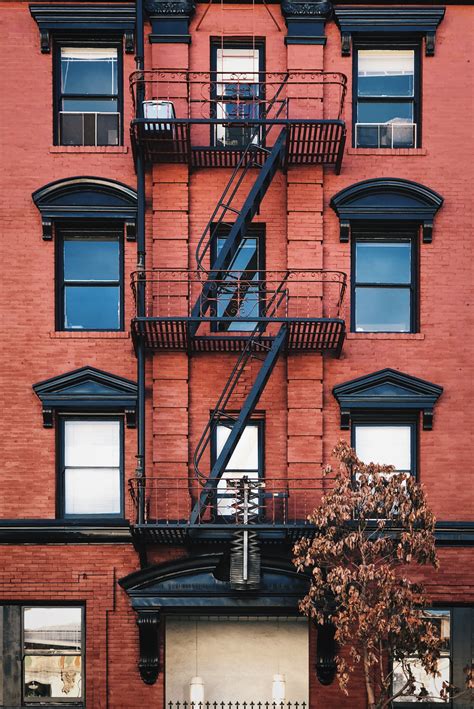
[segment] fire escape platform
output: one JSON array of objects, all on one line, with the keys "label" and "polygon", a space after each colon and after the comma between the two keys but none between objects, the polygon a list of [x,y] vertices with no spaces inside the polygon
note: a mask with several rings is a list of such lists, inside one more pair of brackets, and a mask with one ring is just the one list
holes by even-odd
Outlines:
[{"label": "fire escape platform", "polygon": [[[262,130],[287,127],[287,135],[283,167],[302,165],[333,165],[339,171],[342,162],[346,133],[344,120],[304,119],[285,119],[245,121],[219,121],[215,119],[169,119],[165,125],[162,121],[141,118],[131,122],[131,137],[134,154],[140,151],[146,164],[163,163],[171,163],[186,164],[193,168],[225,167],[230,168],[235,167],[241,158],[245,148],[209,145],[193,145],[192,136],[192,127],[204,124],[212,126],[217,124],[225,127],[251,131],[261,126]],[[258,165],[263,165],[268,152],[264,147],[256,145],[249,154],[249,160]]]},{"label": "fire escape platform", "polygon": [[130,529],[134,541],[138,544],[166,544],[173,545],[230,542],[236,531],[248,531],[257,532],[259,541],[266,544],[293,544],[303,537],[311,538],[316,528],[306,520],[301,520],[278,524],[262,523],[247,525],[227,523],[214,523],[190,525],[188,520],[175,520],[177,521],[151,522],[144,524],[131,524]]},{"label": "fire escape platform", "polygon": [[[143,341],[148,352],[169,351],[185,351],[189,353],[216,352],[226,353],[239,352],[244,349],[248,341],[248,323],[252,324],[252,329],[259,323],[264,324],[267,331],[275,329],[275,325],[288,324],[288,334],[285,345],[285,352],[319,352],[339,356],[345,337],[345,320],[338,318],[254,318],[245,320],[246,328],[234,334],[226,332],[213,332],[203,335],[192,335],[192,325],[199,325],[203,330],[206,323],[211,326],[226,323],[233,325],[236,331],[236,319],[211,317],[207,318],[137,317],[131,322],[133,342]],[[273,338],[272,334],[261,335],[254,346],[254,352],[263,356],[271,345]]]}]

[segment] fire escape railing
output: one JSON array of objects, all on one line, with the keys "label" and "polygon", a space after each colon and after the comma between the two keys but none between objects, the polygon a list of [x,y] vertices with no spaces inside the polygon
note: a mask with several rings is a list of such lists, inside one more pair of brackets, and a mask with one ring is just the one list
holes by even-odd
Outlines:
[{"label": "fire escape railing", "polygon": [[[286,106],[281,117],[288,120],[309,119],[341,119],[347,90],[347,79],[343,73],[315,70],[280,72],[196,72],[177,70],[154,70],[134,71],[130,77],[130,87],[134,109],[137,116],[139,101],[163,101],[173,105],[176,119],[221,123],[227,121],[238,123],[240,119],[248,123],[262,119],[271,120],[277,117],[269,111],[269,106],[277,107],[279,101]],[[242,111],[232,108],[232,116],[217,117],[216,104],[226,104],[241,107]],[[161,116],[158,121],[165,124],[170,117]]]},{"label": "fire escape railing", "polygon": [[[131,288],[136,302],[139,285],[145,289],[145,301],[144,318],[192,318],[194,303],[199,302],[195,317],[212,321],[253,322],[262,318],[277,320],[292,318],[341,318],[347,280],[345,272],[323,269],[256,270],[221,270],[219,279],[205,278],[210,285],[205,307],[202,295],[202,280],[212,272],[202,272],[195,269],[156,269],[131,273]],[[277,301],[273,300],[285,280],[284,297]],[[268,309],[270,304],[274,306],[270,317]]]},{"label": "fire escape railing", "polygon": [[[201,510],[194,523],[198,526],[213,525],[219,524],[223,527],[241,527],[252,525],[271,527],[290,525],[311,526],[308,517],[321,500],[322,496],[331,490],[334,480],[333,476],[291,477],[286,475],[266,477],[258,479],[244,479],[244,475],[226,474],[225,478],[212,482],[210,496],[210,504]],[[128,484],[133,506],[138,516],[138,497],[140,488],[144,492],[145,508],[144,524],[164,526],[180,525],[186,527],[190,525],[189,518],[192,505],[200,493],[200,488],[194,477],[178,478],[171,476],[151,477],[147,476],[146,480],[129,479]],[[245,517],[245,495],[247,495],[247,517]]]}]

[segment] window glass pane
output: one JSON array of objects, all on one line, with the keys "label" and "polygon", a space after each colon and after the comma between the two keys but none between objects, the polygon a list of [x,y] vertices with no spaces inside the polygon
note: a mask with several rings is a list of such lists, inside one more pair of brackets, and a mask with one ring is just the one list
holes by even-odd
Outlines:
[{"label": "window glass pane", "polygon": [[[228,269],[233,272],[227,275],[225,281],[229,284],[220,289],[218,297],[216,312],[218,317],[235,317],[242,320],[235,323],[221,323],[219,330],[238,331],[251,330],[255,327],[255,323],[242,321],[245,317],[259,317],[261,299],[258,285],[252,286],[250,282],[258,282],[260,275],[258,270],[259,264],[259,238],[249,237],[242,240],[237,249],[235,254],[228,259]],[[225,243],[225,237],[217,237],[217,248],[218,254]]]},{"label": "window glass pane", "polygon": [[120,470],[116,468],[109,469],[103,468],[88,468],[84,469],[68,468],[65,471],[65,514],[120,514]]},{"label": "window glass pane", "polygon": [[99,238],[84,239],[78,238],[66,238],[63,243],[64,265],[64,280],[69,281],[94,281],[98,282],[117,281],[120,277],[120,247],[118,239],[111,239],[103,240]]},{"label": "window glass pane", "polygon": [[[226,468],[227,471],[236,470],[258,470],[258,438],[258,427],[253,425],[247,425],[242,435]],[[226,441],[230,434],[231,429],[222,425],[218,425],[216,433],[216,442],[217,456],[219,456]]]},{"label": "window glass pane", "polygon": [[87,466],[91,467],[98,466],[115,467],[120,465],[120,434],[121,426],[120,421],[94,420],[66,420],[64,424],[65,466]]},{"label": "window glass pane", "polygon": [[47,697],[67,699],[74,699],[82,696],[81,676],[82,668],[82,661],[80,655],[54,655],[50,656],[44,655],[27,655],[24,659],[24,697]]},{"label": "window glass pane", "polygon": [[116,330],[120,328],[120,288],[113,286],[109,287],[93,286],[66,286],[64,290],[64,329],[80,329],[91,330],[95,329]]},{"label": "window glass pane", "polygon": [[247,48],[233,48],[226,47],[217,49],[217,72],[223,72],[223,77],[218,77],[225,81],[235,82],[237,79],[244,80],[248,83],[253,82],[258,82],[259,62],[259,49]]},{"label": "window glass pane", "polygon": [[[245,237],[240,243],[235,254],[229,259],[229,264],[225,266],[230,270],[239,271],[247,270],[256,271],[258,270],[258,238],[252,237]],[[217,251],[220,252],[225,242],[225,238],[221,237],[218,237],[217,242]]]},{"label": "window glass pane", "polygon": [[378,288],[364,287],[355,289],[355,314],[356,332],[409,332],[411,328],[411,294],[409,288]]},{"label": "window glass pane", "polygon": [[357,123],[375,123],[379,124],[390,123],[398,124],[413,123],[413,102],[374,102],[358,102]]},{"label": "window glass pane", "polygon": [[[407,695],[398,698],[393,701],[398,702],[416,702],[416,705],[425,703],[437,703],[447,705],[440,697],[440,692],[443,686],[443,682],[450,683],[450,661],[448,657],[442,657],[438,662],[438,666],[439,676],[434,677],[426,673],[418,660],[414,659],[410,662],[410,666],[413,673],[416,684],[417,693],[423,685],[429,694],[425,699],[419,700],[414,696]],[[405,684],[407,679],[399,663],[394,663],[394,670],[393,681],[394,693],[400,690]]]},{"label": "window glass pane", "polygon": [[99,114],[97,117],[97,145],[118,145],[119,129],[119,118],[118,114]]},{"label": "window glass pane", "polygon": [[355,425],[355,448],[357,455],[363,462],[368,463],[372,462],[387,465],[393,465],[398,471],[411,471],[411,440],[412,428],[408,426],[369,426]]},{"label": "window glass pane", "polygon": [[442,654],[449,654],[450,650],[450,611],[445,609],[441,610],[429,609],[424,614],[431,625],[435,627],[438,635],[442,640]]},{"label": "window glass pane", "polygon": [[84,98],[72,99],[62,99],[62,111],[67,112],[73,112],[84,113],[88,112],[97,113],[118,113],[118,102],[114,99],[82,99]]},{"label": "window glass pane", "polygon": [[24,609],[24,648],[25,652],[31,651],[35,652],[42,651],[59,651],[63,654],[73,653],[77,654],[81,649],[81,628],[82,612],[81,608],[57,607],[33,607]]},{"label": "window glass pane", "polygon": [[411,148],[416,146],[417,126],[410,122],[405,124],[402,120],[397,122],[379,123],[359,123],[355,125],[356,135],[356,143],[357,147],[394,148]]},{"label": "window glass pane", "polygon": [[404,96],[408,97],[414,95],[414,50],[358,50],[358,96]]},{"label": "window glass pane", "polygon": [[110,95],[117,94],[117,49],[113,48],[61,48],[61,92],[68,94],[103,94]]},{"label": "window glass pane", "polygon": [[411,284],[411,242],[363,242],[356,242],[356,283],[400,283]]}]

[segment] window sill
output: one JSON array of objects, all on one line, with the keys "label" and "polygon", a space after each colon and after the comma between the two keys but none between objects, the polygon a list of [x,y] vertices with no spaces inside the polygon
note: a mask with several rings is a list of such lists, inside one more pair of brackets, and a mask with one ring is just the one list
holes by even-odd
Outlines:
[{"label": "window sill", "polygon": [[55,331],[49,333],[51,339],[130,339],[130,333],[122,331]]},{"label": "window sill", "polygon": [[347,148],[347,154],[350,155],[361,156],[370,155],[393,156],[425,156],[429,153],[426,148],[359,148]]},{"label": "window sill", "polygon": [[389,332],[385,333],[373,333],[355,332],[351,332],[346,335],[348,340],[368,339],[369,340],[425,340],[425,335],[421,333],[393,333]]},{"label": "window sill", "polygon": [[87,154],[92,153],[124,154],[128,153],[129,149],[127,146],[50,146],[49,153],[85,153]]}]

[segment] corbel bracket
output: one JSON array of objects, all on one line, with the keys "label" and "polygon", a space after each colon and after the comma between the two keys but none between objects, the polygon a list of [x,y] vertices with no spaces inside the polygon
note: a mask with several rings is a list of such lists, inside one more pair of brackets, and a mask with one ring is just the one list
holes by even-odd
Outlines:
[{"label": "corbel bracket", "polygon": [[341,409],[340,416],[340,426],[341,430],[349,430],[350,428],[350,422],[351,420],[350,411]]},{"label": "corbel bracket", "polygon": [[432,430],[433,428],[433,421],[434,413],[433,409],[425,409],[422,413],[423,430]]},{"label": "corbel bracket", "polygon": [[341,38],[341,52],[342,56],[346,57],[351,55],[351,34],[349,33],[342,33]]},{"label": "corbel bracket", "polygon": [[134,221],[126,221],[125,224],[125,230],[126,240],[129,242],[135,242],[136,240],[136,222]]},{"label": "corbel bracket", "polygon": [[433,221],[424,221],[422,227],[422,239],[423,243],[432,243],[433,229]]},{"label": "corbel bracket", "polygon": [[42,407],[43,423],[43,427],[46,428],[53,428],[54,426],[54,410],[51,408]]},{"label": "corbel bracket", "polygon": [[40,29],[40,47],[41,53],[45,54],[50,53],[51,49],[51,44],[50,31],[45,29]]},{"label": "corbel bracket", "polygon": [[141,678],[146,684],[151,685],[156,682],[160,669],[159,657],[160,651],[159,632],[160,616],[158,611],[138,611],[137,623],[139,634],[140,658],[138,662],[138,666]]},{"label": "corbel bracket", "polygon": [[341,220],[340,223],[340,242],[343,243],[347,243],[349,242],[350,234],[350,222]]},{"label": "corbel bracket", "polygon": [[46,218],[42,218],[42,236],[43,240],[47,241],[51,241],[53,238],[53,220]]}]

